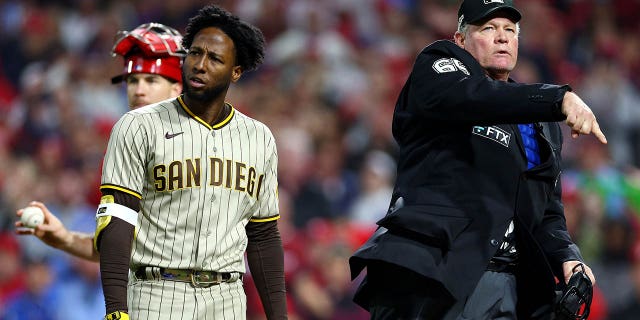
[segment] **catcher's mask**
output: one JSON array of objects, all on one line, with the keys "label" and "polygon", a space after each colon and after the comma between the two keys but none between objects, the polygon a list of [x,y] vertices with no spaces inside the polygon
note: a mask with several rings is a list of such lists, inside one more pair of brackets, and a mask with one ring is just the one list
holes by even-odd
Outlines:
[{"label": "catcher's mask", "polygon": [[135,73],[144,73],[157,74],[178,82],[182,81],[181,73],[182,59],[186,53],[181,43],[182,37],[178,31],[165,25],[158,23],[147,23],[139,26],[131,31],[120,31],[116,36],[117,39],[112,49],[112,56],[119,55],[124,57],[124,73],[112,78],[112,83],[120,83],[127,75]]},{"label": "catcher's mask", "polygon": [[587,319],[589,314],[593,295],[593,287],[591,282],[585,271],[583,264],[578,264],[573,269],[573,273],[565,289],[562,291],[555,308],[556,320],[574,320],[578,319],[580,320]]}]

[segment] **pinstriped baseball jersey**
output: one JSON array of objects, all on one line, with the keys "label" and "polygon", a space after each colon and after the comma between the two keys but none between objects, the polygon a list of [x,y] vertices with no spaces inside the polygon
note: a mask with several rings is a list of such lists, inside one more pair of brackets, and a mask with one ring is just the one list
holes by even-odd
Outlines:
[{"label": "pinstriped baseball jersey", "polygon": [[228,117],[212,126],[195,116],[179,97],[128,112],[113,127],[103,165],[101,189],[110,188],[126,192],[141,199],[141,209],[138,219],[138,228],[133,247],[131,269],[144,266],[229,272],[245,272],[244,255],[247,244],[245,226],[250,221],[271,221],[279,218],[277,195],[277,154],[275,140],[268,127],[232,108]]}]

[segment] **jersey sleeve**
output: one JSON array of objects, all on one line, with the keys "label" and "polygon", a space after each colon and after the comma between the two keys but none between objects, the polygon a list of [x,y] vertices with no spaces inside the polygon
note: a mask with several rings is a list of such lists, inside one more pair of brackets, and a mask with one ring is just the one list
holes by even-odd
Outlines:
[{"label": "jersey sleeve", "polygon": [[279,219],[278,190],[278,181],[277,177],[278,161],[278,156],[276,146],[275,139],[269,130],[266,129],[268,140],[267,138],[265,150],[265,171],[262,186],[259,187],[258,194],[258,210],[255,212],[250,220],[252,222],[265,222]]},{"label": "jersey sleeve", "polygon": [[145,175],[146,153],[148,149],[148,142],[144,125],[133,114],[125,114],[114,126],[112,130],[104,160],[102,174],[101,185],[100,190],[112,189],[124,192],[132,195],[140,199]]}]

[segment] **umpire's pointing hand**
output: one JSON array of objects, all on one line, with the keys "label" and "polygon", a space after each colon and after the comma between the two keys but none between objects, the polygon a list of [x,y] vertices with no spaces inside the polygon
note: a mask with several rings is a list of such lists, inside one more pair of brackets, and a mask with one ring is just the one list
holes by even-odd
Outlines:
[{"label": "umpire's pointing hand", "polygon": [[572,92],[566,92],[563,99],[561,109],[562,113],[567,116],[566,121],[567,125],[572,129],[572,138],[576,138],[581,134],[587,135],[588,134],[594,134],[603,144],[607,144],[607,139],[601,130],[595,116],[592,111],[583,101],[579,96]]}]

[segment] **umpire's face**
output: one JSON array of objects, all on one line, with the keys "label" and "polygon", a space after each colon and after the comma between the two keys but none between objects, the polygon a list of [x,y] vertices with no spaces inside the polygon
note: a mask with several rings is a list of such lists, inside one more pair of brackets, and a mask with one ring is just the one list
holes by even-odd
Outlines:
[{"label": "umpire's face", "polygon": [[183,63],[183,82],[185,93],[191,99],[205,102],[215,100],[221,96],[224,97],[231,82],[236,82],[240,77],[242,73],[241,67],[237,65],[235,47],[233,40],[229,37],[220,29],[213,27],[208,27],[199,31],[195,36],[193,42]]},{"label": "umpire's face", "polygon": [[476,25],[470,24],[464,34],[457,32],[455,36],[456,43],[470,53],[480,64],[492,78],[499,80],[508,80],[509,73],[514,69],[517,59],[518,53],[518,30],[516,23],[505,17],[497,16],[490,19],[483,21]]}]

